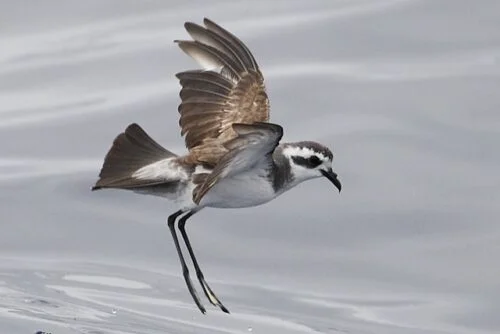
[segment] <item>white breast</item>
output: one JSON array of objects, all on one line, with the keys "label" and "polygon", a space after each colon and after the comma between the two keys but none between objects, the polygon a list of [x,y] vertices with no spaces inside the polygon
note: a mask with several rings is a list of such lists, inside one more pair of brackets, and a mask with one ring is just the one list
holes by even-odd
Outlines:
[{"label": "white breast", "polygon": [[267,202],[277,197],[271,183],[270,183],[265,170],[250,170],[250,171],[236,175],[232,177],[221,180],[203,197],[200,204],[204,206],[219,208],[239,208],[256,206]]}]

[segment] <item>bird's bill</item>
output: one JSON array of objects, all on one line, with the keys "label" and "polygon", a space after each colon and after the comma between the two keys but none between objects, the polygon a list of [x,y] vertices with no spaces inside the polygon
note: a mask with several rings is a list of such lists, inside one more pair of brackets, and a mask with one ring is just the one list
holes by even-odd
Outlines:
[{"label": "bird's bill", "polygon": [[321,170],[321,173],[330,181],[331,181],[338,190],[340,192],[342,187],[341,183],[338,178],[338,176],[331,168],[327,170]]}]

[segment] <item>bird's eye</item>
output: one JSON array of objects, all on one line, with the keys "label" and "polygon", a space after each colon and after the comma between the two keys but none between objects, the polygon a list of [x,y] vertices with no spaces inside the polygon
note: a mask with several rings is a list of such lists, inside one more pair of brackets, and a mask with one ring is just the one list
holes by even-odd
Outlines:
[{"label": "bird's eye", "polygon": [[315,167],[321,164],[321,161],[316,155],[312,155],[314,156],[309,157],[308,161],[311,166]]}]

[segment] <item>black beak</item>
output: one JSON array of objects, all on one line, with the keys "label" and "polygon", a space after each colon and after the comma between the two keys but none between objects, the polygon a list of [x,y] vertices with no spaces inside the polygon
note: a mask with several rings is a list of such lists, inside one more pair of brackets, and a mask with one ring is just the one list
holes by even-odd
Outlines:
[{"label": "black beak", "polygon": [[321,172],[327,179],[331,181],[338,190],[340,193],[342,186],[338,178],[338,176],[331,168],[326,171],[325,170],[321,170]]}]

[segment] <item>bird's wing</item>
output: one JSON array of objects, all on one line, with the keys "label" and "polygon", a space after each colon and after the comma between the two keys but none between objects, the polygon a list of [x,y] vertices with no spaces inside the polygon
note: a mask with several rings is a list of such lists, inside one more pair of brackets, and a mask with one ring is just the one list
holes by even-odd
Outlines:
[{"label": "bird's wing", "polygon": [[200,70],[187,71],[176,74],[182,87],[180,92],[181,102],[178,108],[180,116],[181,135],[185,136],[185,143],[190,152],[187,159],[194,163],[204,163],[214,166],[227,151],[224,144],[236,137],[232,124],[236,123],[251,124],[255,122],[267,122],[269,118],[269,103],[264,84],[264,79],[253,56],[247,47],[236,37],[215,23],[205,18],[204,27],[190,22],[185,23],[186,29],[194,41],[176,41],[181,49],[197,61],[204,68]]},{"label": "bird's wing", "polygon": [[197,204],[199,204],[204,195],[216,184],[221,180],[251,169],[266,160],[271,164],[272,154],[283,135],[283,130],[281,126],[272,123],[258,122],[259,123],[249,124],[236,123],[232,124],[232,128],[237,136],[224,144],[229,151],[222,157],[210,174],[207,175],[195,189],[193,192],[193,201]]}]

